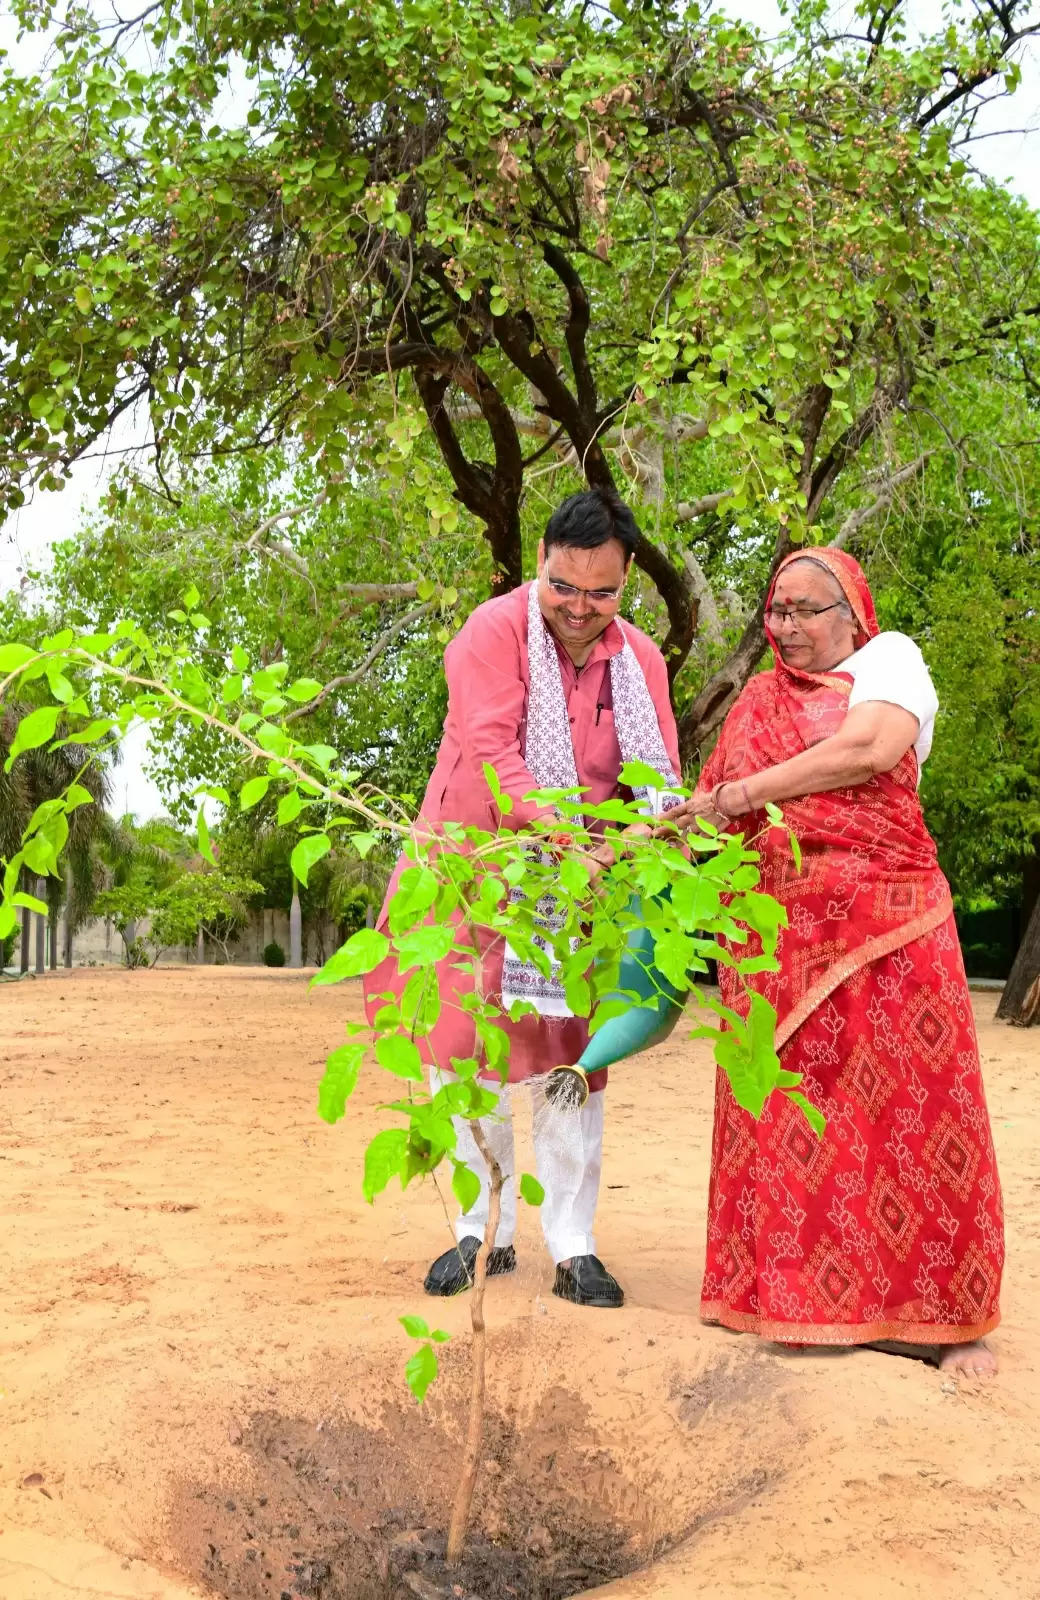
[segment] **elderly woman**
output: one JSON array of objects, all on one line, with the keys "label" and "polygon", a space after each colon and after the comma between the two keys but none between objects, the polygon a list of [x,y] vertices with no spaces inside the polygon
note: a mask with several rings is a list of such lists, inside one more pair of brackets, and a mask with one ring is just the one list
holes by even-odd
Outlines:
[{"label": "elderly woman", "polygon": [[[776,571],[764,614],[776,666],[751,680],[731,709],[695,796],[683,810],[761,839],[762,887],[788,908],[777,970],[751,979],[776,1008],[779,1057],[827,1119],[821,1141],[789,1100],[774,1095],[758,1123],[737,1106],[722,1073],[717,1087],[702,1319],[793,1345],[895,1345],[961,1372],[988,1377],[997,1366],[983,1338],[997,1323],[1003,1247],[1001,1198],[969,998],[950,897],[916,794],[919,768],[929,751],[937,702],[923,658],[910,638],[879,632],[872,599],[860,566],[841,551],[789,555]],[[798,868],[785,830],[769,827],[762,807],[776,801],[802,849]],[[723,999],[740,1008],[739,986],[722,966]]]}]

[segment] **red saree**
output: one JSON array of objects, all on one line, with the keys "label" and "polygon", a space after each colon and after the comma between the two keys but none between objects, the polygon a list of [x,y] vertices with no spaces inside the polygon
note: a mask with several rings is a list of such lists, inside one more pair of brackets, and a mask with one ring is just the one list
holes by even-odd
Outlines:
[{"label": "red saree", "polygon": [[[784,1068],[804,1074],[802,1089],[828,1120],[819,1142],[794,1104],[774,1094],[759,1123],[736,1105],[722,1072],[717,1082],[702,1319],[801,1344],[855,1344],[881,1339],[943,1345],[977,1339],[996,1325],[1003,1252],[1002,1206],[969,997],[949,893],[917,798],[917,760],[912,749],[893,771],[851,788],[784,802],[784,813],[802,848],[802,868],[796,871],[786,832],[770,828],[761,841],[762,888],[786,905],[789,924],[779,939],[780,970],[750,980],[778,1011],[777,1045]],[[750,682],[730,712],[700,782],[705,787],[775,765],[836,731],[846,713],[852,678],[842,673],[809,674],[785,666],[774,646],[776,665]],[[859,623],[857,646],[879,631],[862,569],[841,551],[812,551],[838,579]],[[746,1009],[730,969],[719,967],[723,999],[736,1010]],[[736,823],[749,836],[768,826],[763,812]]]}]

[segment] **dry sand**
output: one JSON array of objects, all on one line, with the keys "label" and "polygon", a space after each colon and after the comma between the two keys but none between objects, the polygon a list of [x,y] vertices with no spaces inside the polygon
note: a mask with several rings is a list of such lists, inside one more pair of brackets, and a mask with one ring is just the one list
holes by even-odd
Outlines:
[{"label": "dry sand", "polygon": [[[345,1122],[329,1129],[313,1110],[322,1060],[359,1002],[355,987],[308,991],[305,976],[246,969],[83,971],[0,985],[0,1195],[4,1297],[0,1329],[0,1600],[190,1600],[196,1596],[344,1596],[343,1577],[391,1532],[444,1518],[466,1381],[466,1299],[431,1303],[420,1291],[425,1265],[446,1243],[444,1214],[431,1187],[386,1193],[371,1209],[360,1200],[360,1152],[377,1125],[375,1073],[369,1073]],[[520,1272],[490,1284],[490,1461],[476,1505],[481,1536],[571,1562],[583,1581],[656,1557],[605,1591],[616,1597],[754,1598],[1040,1597],[1040,1389],[1032,1348],[1040,1301],[1039,1036],[993,1023],[991,994],[975,1000],[1010,1227],[1003,1324],[993,1339],[1003,1370],[991,1386],[951,1381],[921,1364],[866,1352],[793,1355],[697,1322],[712,1088],[708,1047],[679,1039],[613,1073],[598,1247],[629,1293],[623,1312],[583,1311],[555,1300],[535,1213],[522,1218]],[[420,1412],[402,1385],[410,1345],[396,1318],[431,1311],[452,1334],[441,1380]]]}]

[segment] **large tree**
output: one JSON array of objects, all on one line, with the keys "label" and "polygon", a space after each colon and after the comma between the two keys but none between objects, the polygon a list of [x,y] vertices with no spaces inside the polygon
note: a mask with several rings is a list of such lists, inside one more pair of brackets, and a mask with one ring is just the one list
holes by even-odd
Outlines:
[{"label": "large tree", "polygon": [[[522,577],[522,499],[539,473],[555,463],[595,484],[623,480],[649,510],[637,561],[659,591],[673,677],[716,607],[705,574],[719,551],[754,535],[773,558],[817,524],[836,534],[836,498],[854,472],[863,496],[840,520],[883,506],[934,449],[971,431],[960,378],[981,365],[1011,390],[1026,382],[1039,297],[1036,219],[967,164],[979,101],[1016,81],[1018,48],[1038,27],[1027,0],[966,6],[932,38],[910,42],[900,0],[861,5],[851,32],[834,35],[817,0],[796,7],[786,36],[769,44],[747,25],[693,8],[478,4],[478,0],[227,5],[159,0],[137,22],[106,26],[70,8],[45,76],[4,82],[0,132],[11,155],[0,174],[0,249],[5,340],[0,359],[4,496],[17,505],[29,478],[53,488],[124,410],[148,404],[159,483],[177,496],[181,461],[289,443],[314,463],[330,501],[360,460],[396,472],[425,429],[438,458],[423,457],[411,485],[437,533],[454,527],[461,506],[479,525],[500,585]],[[755,609],[724,659],[678,697],[686,754],[707,740],[762,653],[761,613]],[[280,527],[260,522],[249,533],[250,553],[269,550]],[[143,31],[159,67],[141,72],[134,41]],[[57,19],[56,7],[24,0],[26,20]]]}]

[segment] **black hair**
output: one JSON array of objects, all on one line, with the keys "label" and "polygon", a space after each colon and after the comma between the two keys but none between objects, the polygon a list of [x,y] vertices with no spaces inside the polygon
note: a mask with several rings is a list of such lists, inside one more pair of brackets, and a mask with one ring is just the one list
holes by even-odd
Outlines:
[{"label": "black hair", "polygon": [[596,488],[571,494],[552,514],[545,529],[544,540],[546,550],[554,546],[566,546],[587,549],[598,547],[615,538],[623,547],[626,563],[633,554],[640,535],[633,513],[613,489]]}]

